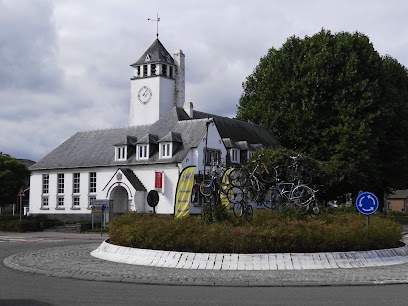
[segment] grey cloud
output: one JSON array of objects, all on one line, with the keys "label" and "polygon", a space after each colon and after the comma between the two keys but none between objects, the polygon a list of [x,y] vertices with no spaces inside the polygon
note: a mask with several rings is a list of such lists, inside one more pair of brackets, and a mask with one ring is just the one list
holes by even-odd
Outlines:
[{"label": "grey cloud", "polygon": [[61,87],[62,80],[61,71],[56,64],[55,55],[57,49],[55,27],[52,20],[53,7],[49,1],[0,1],[0,60],[2,67],[0,70],[0,89],[8,88],[55,91]]}]

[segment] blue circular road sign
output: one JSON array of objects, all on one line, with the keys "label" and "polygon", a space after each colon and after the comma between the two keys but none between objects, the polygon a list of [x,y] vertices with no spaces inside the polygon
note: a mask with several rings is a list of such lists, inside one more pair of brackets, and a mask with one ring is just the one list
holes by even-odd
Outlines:
[{"label": "blue circular road sign", "polygon": [[379,204],[378,198],[372,193],[368,192],[363,192],[358,195],[358,196],[356,200],[356,206],[359,212],[365,215],[369,215],[374,213],[378,208]]}]

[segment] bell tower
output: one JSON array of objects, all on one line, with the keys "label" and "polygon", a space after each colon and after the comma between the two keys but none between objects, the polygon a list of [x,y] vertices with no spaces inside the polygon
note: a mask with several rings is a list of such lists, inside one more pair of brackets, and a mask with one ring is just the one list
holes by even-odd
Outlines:
[{"label": "bell tower", "polygon": [[160,41],[156,39],[146,52],[142,55],[138,61],[131,65],[133,68],[134,74],[131,80],[130,111],[130,115],[129,126],[153,124],[172,109],[174,106],[183,107],[185,94],[184,59],[184,53],[179,49],[175,54],[173,58],[164,47]]}]

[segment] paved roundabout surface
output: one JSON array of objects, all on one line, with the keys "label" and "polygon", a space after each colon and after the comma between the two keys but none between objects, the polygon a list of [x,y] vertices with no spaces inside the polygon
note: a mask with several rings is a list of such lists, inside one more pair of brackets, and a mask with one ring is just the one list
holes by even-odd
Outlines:
[{"label": "paved roundabout surface", "polygon": [[408,263],[376,267],[354,268],[321,269],[267,270],[208,270],[167,268],[125,264],[104,260],[91,256],[90,253],[99,247],[101,243],[91,243],[55,248],[50,248],[16,254],[6,258],[3,262],[7,267],[21,271],[44,275],[51,277],[58,277],[96,281],[107,281],[146,284],[204,286],[243,286],[247,287],[268,286],[274,287],[283,286],[338,286],[361,285],[408,284]]}]

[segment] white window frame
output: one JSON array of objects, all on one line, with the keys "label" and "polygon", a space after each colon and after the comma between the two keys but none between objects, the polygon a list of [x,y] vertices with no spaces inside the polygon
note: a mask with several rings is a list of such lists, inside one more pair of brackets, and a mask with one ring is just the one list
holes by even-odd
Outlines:
[{"label": "white window frame", "polygon": [[117,146],[115,152],[115,161],[126,161],[127,159],[127,146]]},{"label": "white window frame", "polygon": [[80,192],[80,173],[73,173],[73,184],[72,186],[73,194],[79,194]]},{"label": "white window frame", "polygon": [[92,200],[96,200],[96,196],[89,196],[88,199],[88,209],[91,209],[91,202]]},{"label": "white window frame", "polygon": [[49,174],[43,174],[42,177],[42,194],[47,195],[49,194]]},{"label": "white window frame", "polygon": [[171,158],[172,156],[172,143],[170,142],[162,142],[164,143],[160,143],[159,150],[159,152],[160,158],[166,159],[164,158]]},{"label": "white window frame", "polygon": [[248,160],[253,157],[253,155],[256,153],[253,151],[249,150],[248,153],[248,157],[247,155]]},{"label": "white window frame", "polygon": [[65,188],[65,178],[64,173],[58,173],[57,176],[57,194],[61,195],[64,194]]},{"label": "white window frame", "polygon": [[239,163],[240,161],[240,152],[239,152],[240,150],[235,148],[231,148],[233,149],[230,149],[230,154],[231,162],[234,163]]},{"label": "white window frame", "polygon": [[42,196],[41,203],[41,209],[49,209],[49,198],[48,196],[44,196],[43,198]]},{"label": "white window frame", "polygon": [[89,193],[92,194],[96,193],[97,189],[96,190],[97,182],[97,177],[96,172],[90,172],[89,175]]},{"label": "white window frame", "polygon": [[65,207],[65,203],[64,198],[63,196],[59,196],[57,197],[57,201],[56,205],[57,205],[56,209],[63,209]]},{"label": "white window frame", "polygon": [[75,209],[80,209],[80,196],[73,196],[72,199],[72,208]]},{"label": "white window frame", "polygon": [[149,144],[141,144],[137,145],[137,160],[144,160],[149,159]]}]

